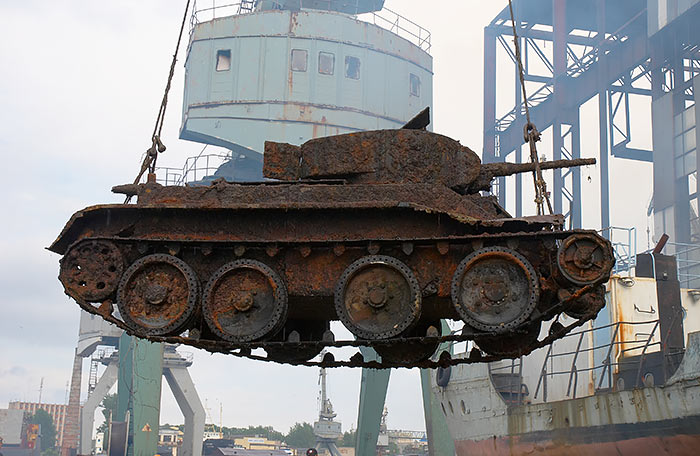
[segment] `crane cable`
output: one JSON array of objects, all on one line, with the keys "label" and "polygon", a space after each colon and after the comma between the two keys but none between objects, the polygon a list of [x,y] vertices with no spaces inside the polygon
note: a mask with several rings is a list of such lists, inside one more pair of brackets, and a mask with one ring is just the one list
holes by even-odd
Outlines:
[{"label": "crane cable", "polygon": [[[170,67],[168,78],[164,93],[155,124],[151,139],[152,143],[150,148],[147,150],[139,172],[134,181],[134,185],[138,184],[145,172],[154,173],[158,155],[166,150],[166,147],[160,139],[164,121],[168,100],[168,96],[175,70],[175,67],[189,8],[191,0],[187,0],[185,9],[172,61]],[[131,199],[131,194],[125,200],[126,205]]]},{"label": "crane cable", "polygon": [[544,204],[546,203],[549,214],[553,214],[553,209],[549,197],[546,184],[542,176],[536,144],[540,139],[540,134],[536,127],[531,121],[529,109],[529,104],[526,91],[524,70],[520,48],[519,39],[516,28],[516,23],[512,4],[512,0],[508,0],[514,39],[516,59],[518,64],[519,76],[523,98],[523,101],[527,122],[523,130],[524,141],[529,144],[531,161],[536,166],[533,172],[533,176],[535,191],[535,202],[537,206],[537,215],[545,215]]}]

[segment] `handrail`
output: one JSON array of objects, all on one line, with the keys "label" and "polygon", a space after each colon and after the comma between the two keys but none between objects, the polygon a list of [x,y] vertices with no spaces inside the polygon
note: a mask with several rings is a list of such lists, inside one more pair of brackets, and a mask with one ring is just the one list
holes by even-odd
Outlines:
[{"label": "handrail", "polygon": [[188,157],[185,162],[182,168],[166,167],[156,167],[157,182],[166,186],[184,186],[191,182],[197,181],[214,174],[220,165],[232,158],[231,152],[224,153],[202,154],[196,156]]},{"label": "handrail", "polygon": [[547,354],[545,355],[545,359],[543,363],[535,393],[533,397],[537,397],[540,389],[540,385],[543,384],[543,392],[544,396],[543,398],[546,403],[547,398],[546,395],[546,378],[547,370],[546,366],[551,354],[553,344],[550,344],[548,348]]},{"label": "handrail", "polygon": [[631,269],[636,267],[637,244],[636,233],[636,228],[610,226],[602,229],[599,232],[601,235],[611,241],[616,262],[613,271],[614,274],[625,272],[631,273]]},{"label": "handrail", "polygon": [[[696,244],[675,242],[666,242],[665,250],[676,257],[678,279],[682,288],[696,288],[700,287],[700,244]],[[648,250],[642,253],[651,253],[652,250]]]},{"label": "handrail", "polygon": [[[576,361],[577,361],[583,339],[585,333],[581,333],[578,342],[576,350],[572,361],[571,372],[569,379],[567,390],[567,396],[570,396],[571,389],[572,385],[572,381],[574,376],[574,372],[577,372],[576,367]],[[575,396],[575,386],[574,388],[574,398]],[[578,377],[577,373],[575,377]]]},{"label": "handrail", "polygon": [[[384,6],[383,10],[366,13],[362,13],[351,15],[360,18],[366,18],[366,21],[391,32],[411,42],[426,52],[430,52],[432,46],[431,41],[432,37],[431,32],[413,21]],[[211,6],[198,7],[195,0],[190,20],[190,37],[197,25],[217,18],[235,16],[254,12],[248,1],[229,2],[218,6],[215,1],[211,1]],[[327,9],[319,8],[313,10],[334,12],[331,1],[329,0]],[[278,3],[274,0],[270,0],[274,4]]]},{"label": "handrail", "polygon": [[[617,347],[623,345],[627,347],[618,349],[617,353],[620,357],[625,353],[642,349],[643,356],[651,346],[661,346],[661,342],[651,342],[658,329],[658,320],[644,321],[616,322],[585,329],[566,335],[562,340],[571,337],[578,337],[577,349],[557,353],[552,350],[556,343],[549,345],[541,367],[535,392],[533,397],[537,398],[541,390],[545,393],[542,400],[547,401],[547,377],[557,375],[569,375],[567,391],[567,396],[571,395],[573,389],[574,398],[579,375],[584,372],[595,371],[602,368],[602,373],[598,382],[597,390],[601,388],[607,374],[608,382],[611,386],[613,366],[619,366],[638,363],[633,361],[626,361],[621,359],[615,362],[612,361],[613,350]],[[617,340],[622,325],[634,326],[649,325],[654,325],[647,339],[643,341],[632,340],[621,341]],[[589,333],[615,327],[609,343],[582,348],[584,336]],[[601,364],[588,367],[578,367],[576,364],[581,354],[600,350],[608,348]],[[549,371],[547,365],[550,361],[567,356],[574,356],[570,368],[562,371]]]},{"label": "handrail", "polygon": [[657,320],[655,325],[650,334],[642,351],[641,357],[638,368],[635,383],[635,387],[637,387],[639,383],[639,378],[643,365],[647,349],[655,332],[659,325],[659,321]]},{"label": "handrail", "polygon": [[[595,371],[602,368],[602,372],[598,382],[597,389],[601,389],[607,374],[609,387],[612,387],[612,372],[613,366],[632,365],[637,365],[637,384],[644,362],[648,355],[649,348],[653,346],[661,346],[661,342],[652,342],[653,338],[658,335],[659,319],[641,322],[629,322],[621,321],[579,331],[566,336],[561,340],[571,337],[578,337],[576,350],[558,353],[554,352],[554,343],[549,346],[544,358],[540,372],[534,397],[538,398],[541,388],[544,392],[543,400],[547,402],[547,377],[558,375],[568,375],[568,381],[566,397],[575,397],[580,373]],[[617,340],[620,333],[620,328],[624,325],[650,325],[654,325],[645,340],[641,341],[635,340],[625,341]],[[613,327],[615,328],[609,343],[590,347],[582,348],[584,338],[587,333]],[[577,364],[580,354],[603,349],[607,347],[606,353],[601,364],[578,368]],[[549,371],[547,365],[557,357],[572,356],[571,368],[560,371]],[[639,361],[626,361],[622,355],[627,352],[641,350]],[[617,354],[618,360],[613,362],[612,358],[615,347],[622,345],[627,347],[618,349]]]}]

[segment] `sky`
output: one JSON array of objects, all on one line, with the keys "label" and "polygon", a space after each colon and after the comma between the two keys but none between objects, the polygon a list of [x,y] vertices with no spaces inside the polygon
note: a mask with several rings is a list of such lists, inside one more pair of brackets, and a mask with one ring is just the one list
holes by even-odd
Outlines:
[{"label": "sky", "polygon": [[[73,212],[92,204],[119,202],[119,198],[110,192],[112,186],[134,180],[150,135],[161,98],[185,1],[170,0],[56,1],[25,0],[0,4],[0,69],[0,151],[5,168],[0,230],[0,408],[12,400],[37,401],[43,377],[43,402],[65,403],[78,330],[79,307],[64,294],[58,279],[58,256],[46,250]],[[483,28],[507,4],[506,0],[386,0],[386,6],[432,31],[432,55],[434,59],[434,130],[459,140],[476,151],[482,150]],[[313,422],[317,417],[318,369],[279,366],[217,355],[187,347],[180,351],[195,353],[190,373],[212,420],[218,424],[221,409],[225,426],[270,425],[285,433],[295,422]],[[651,193],[651,176],[650,166],[615,159],[612,163],[613,182],[612,221],[615,226],[637,226],[640,242],[645,245],[646,209]],[[418,371],[392,371],[387,400],[389,429],[425,430]],[[158,164],[180,167],[187,156],[197,155],[202,145],[179,140],[184,58],[177,65],[162,139],[168,147]],[[329,395],[345,431],[356,425],[361,370],[339,369],[328,372]],[[599,179],[597,166],[584,170],[584,226],[600,228],[596,198]],[[595,156],[598,152],[596,119],[597,104],[587,104],[582,111],[584,156]],[[161,423],[182,423],[182,417],[164,381],[161,415]],[[504,72],[498,83],[512,84],[512,73]],[[648,132],[641,131],[637,141],[648,147]],[[84,386],[89,367],[84,363]],[[543,143],[542,154],[552,153]]]}]

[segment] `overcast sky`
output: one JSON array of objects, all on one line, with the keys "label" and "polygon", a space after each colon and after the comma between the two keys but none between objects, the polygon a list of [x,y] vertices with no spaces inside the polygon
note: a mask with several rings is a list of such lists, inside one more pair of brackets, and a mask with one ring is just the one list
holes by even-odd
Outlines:
[{"label": "overcast sky", "polygon": [[[153,127],[185,1],[170,0],[54,1],[25,0],[21,2],[1,2],[0,11],[4,26],[0,29],[0,149],[5,170],[0,229],[0,408],[12,400],[36,401],[42,376],[44,380],[43,402],[64,403],[78,328],[78,306],[65,296],[57,279],[59,257],[45,250],[72,214],[87,205],[119,201],[109,188],[133,180]],[[432,30],[432,54],[434,58],[434,130],[457,139],[479,152],[482,147],[483,28],[507,4],[506,0],[386,0],[386,6]],[[317,418],[318,370],[264,364],[183,348],[196,354],[191,372],[200,396],[217,423],[222,403],[224,426],[271,425],[285,433],[293,423]],[[613,225],[636,226],[641,233],[646,229],[645,208],[651,193],[650,184],[631,185],[633,175],[640,182],[650,181],[650,166],[614,160],[611,171],[618,177],[613,184]],[[424,430],[418,372],[403,370],[392,373],[387,402],[389,428]],[[186,157],[196,154],[202,146],[178,140],[183,78],[183,58],[178,62],[163,138],[169,149],[158,163],[180,167]],[[329,372],[329,394],[345,430],[356,426],[360,370],[340,369]],[[584,172],[585,226],[599,229],[597,202],[598,169],[592,166]],[[597,156],[596,120],[597,105],[588,104],[584,111],[584,155]],[[182,417],[164,381],[161,422],[182,423]],[[641,131],[639,145],[648,147],[648,135]]]}]

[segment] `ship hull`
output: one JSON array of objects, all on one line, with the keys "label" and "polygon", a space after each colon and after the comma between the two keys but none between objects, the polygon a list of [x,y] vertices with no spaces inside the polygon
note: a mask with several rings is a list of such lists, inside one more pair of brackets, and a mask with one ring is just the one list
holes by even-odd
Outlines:
[{"label": "ship hull", "polygon": [[441,404],[458,456],[477,455],[568,455],[617,455],[700,455],[700,332],[690,334],[684,357],[676,373],[662,386],[599,393],[585,397],[535,404],[507,405],[494,385],[487,365],[453,366],[447,386],[438,386],[434,380],[434,391]]},{"label": "ship hull", "polygon": [[643,455],[697,455],[700,450],[700,416],[691,418],[666,420],[645,424],[624,424],[599,427],[576,428],[568,432],[536,432],[519,436],[476,441],[470,440],[455,441],[456,454],[460,456],[475,455],[494,456],[509,455],[576,456],[594,455],[598,456]]}]

